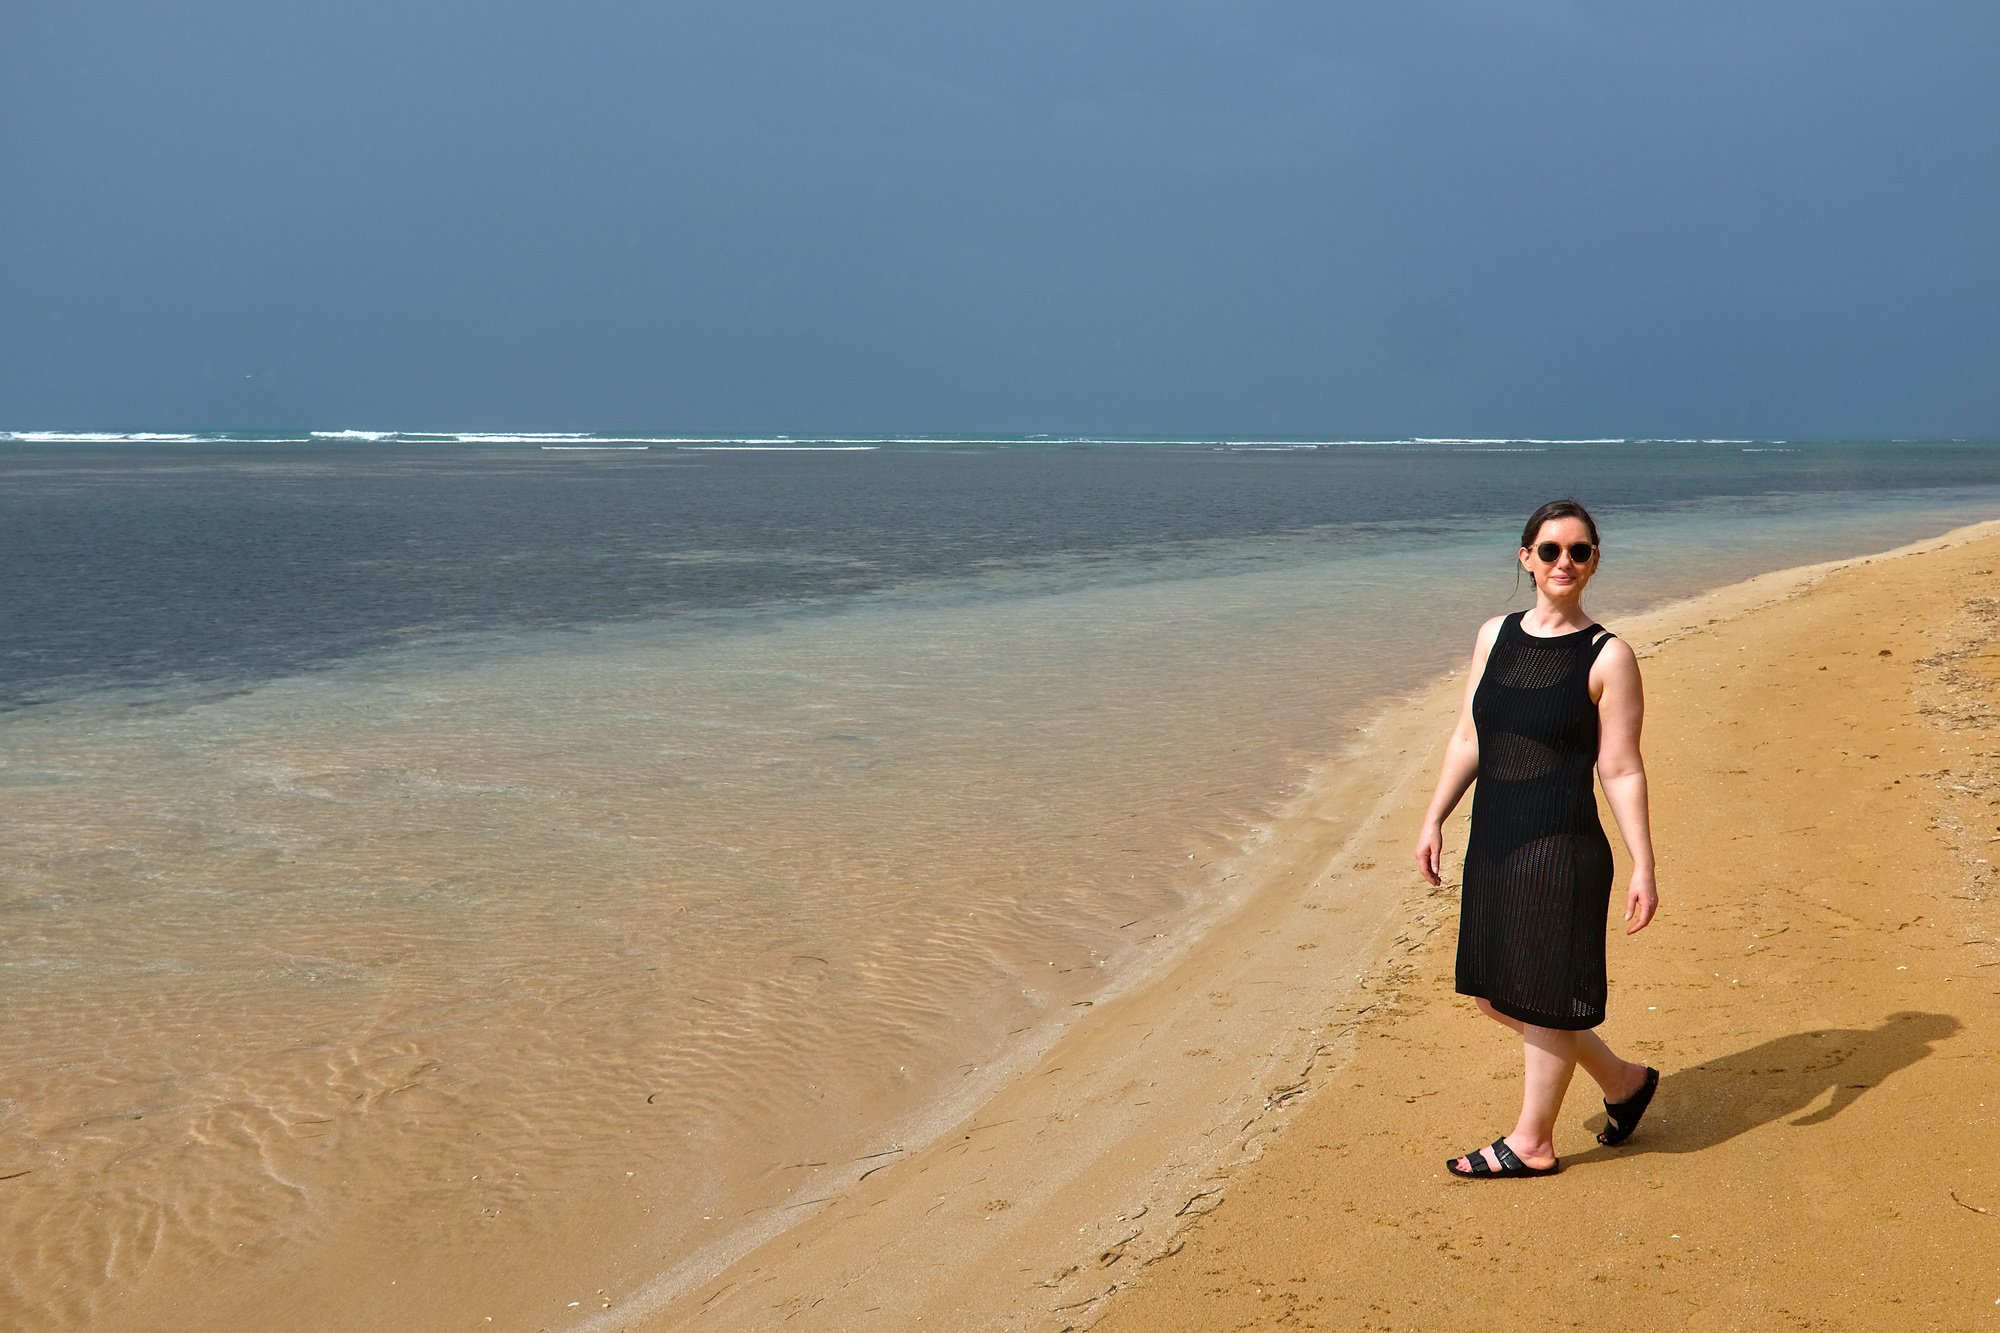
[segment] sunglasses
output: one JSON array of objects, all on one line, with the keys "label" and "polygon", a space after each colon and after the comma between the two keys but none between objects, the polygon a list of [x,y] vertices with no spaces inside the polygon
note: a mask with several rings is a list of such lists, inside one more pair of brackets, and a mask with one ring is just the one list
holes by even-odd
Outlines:
[{"label": "sunglasses", "polygon": [[1543,541],[1533,548],[1534,555],[1543,563],[1554,564],[1565,549],[1575,564],[1580,565],[1589,562],[1595,553],[1595,548],[1590,542],[1579,542],[1570,544],[1566,547],[1554,541]]}]

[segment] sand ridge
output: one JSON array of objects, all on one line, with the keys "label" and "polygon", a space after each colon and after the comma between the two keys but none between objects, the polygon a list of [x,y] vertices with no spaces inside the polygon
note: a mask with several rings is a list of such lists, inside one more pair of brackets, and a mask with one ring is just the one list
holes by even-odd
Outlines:
[{"label": "sand ridge", "polygon": [[1261,840],[1218,863],[1218,879],[1237,892],[1159,940],[1157,956],[1101,995],[952,1128],[883,1160],[830,1165],[819,1179],[822,1208],[733,1264],[680,1275],[596,1318],[592,1329],[765,1328],[780,1318],[793,1327],[1041,1328],[1095,1305],[1128,1273],[1172,1248],[1188,1220],[1217,1205],[1233,1170],[1254,1157],[1300,1097],[1348,1058],[1353,1023],[1297,1000],[1367,989],[1369,965],[1399,922],[1400,878],[1380,856],[1423,774],[1409,756],[1450,715],[1445,697],[1434,690],[1375,724],[1345,762],[1330,767]]}]

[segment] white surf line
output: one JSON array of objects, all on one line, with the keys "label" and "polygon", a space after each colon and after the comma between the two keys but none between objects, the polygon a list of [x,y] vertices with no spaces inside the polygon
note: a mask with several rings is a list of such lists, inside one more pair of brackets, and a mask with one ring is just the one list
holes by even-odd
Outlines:
[{"label": "white surf line", "polygon": [[207,438],[191,434],[141,432],[133,433],[40,431],[0,431],[0,439],[26,443],[60,443],[197,442]]},{"label": "white surf line", "polygon": [[633,445],[623,444],[556,445],[545,444],[538,447],[545,451],[647,451],[651,446],[644,444]]}]

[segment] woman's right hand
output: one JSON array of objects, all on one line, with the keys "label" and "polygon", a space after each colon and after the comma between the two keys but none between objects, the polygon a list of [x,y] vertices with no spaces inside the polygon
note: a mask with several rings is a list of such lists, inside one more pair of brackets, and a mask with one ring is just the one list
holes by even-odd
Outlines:
[{"label": "woman's right hand", "polygon": [[1441,863],[1443,840],[1441,824],[1436,822],[1426,823],[1414,850],[1414,856],[1419,872],[1431,886],[1441,886]]}]

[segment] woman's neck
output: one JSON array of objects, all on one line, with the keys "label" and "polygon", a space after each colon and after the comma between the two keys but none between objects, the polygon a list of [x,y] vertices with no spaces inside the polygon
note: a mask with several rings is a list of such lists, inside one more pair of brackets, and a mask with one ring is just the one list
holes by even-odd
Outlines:
[{"label": "woman's neck", "polygon": [[1581,630],[1593,623],[1581,608],[1580,597],[1556,601],[1538,590],[1537,605],[1523,613],[1522,624],[1525,631],[1544,637]]}]

